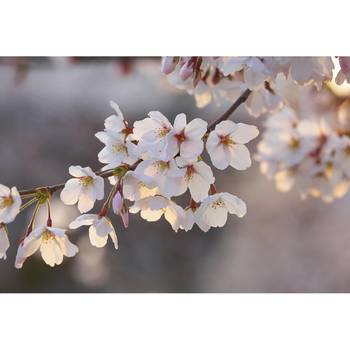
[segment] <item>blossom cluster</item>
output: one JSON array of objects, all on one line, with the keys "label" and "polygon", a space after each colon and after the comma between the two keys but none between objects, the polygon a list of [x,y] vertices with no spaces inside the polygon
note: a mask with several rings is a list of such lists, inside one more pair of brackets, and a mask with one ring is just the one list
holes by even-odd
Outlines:
[{"label": "blossom cluster", "polygon": [[[332,80],[334,67],[332,57],[163,57],[161,69],[163,73],[167,75],[170,83],[194,96],[198,107],[204,107],[213,100],[225,99],[232,100],[236,99],[244,90],[249,89],[251,93],[246,102],[245,107],[249,114],[255,117],[277,112],[284,106],[285,102],[284,96],[276,92],[276,78],[281,75],[286,79],[290,79],[300,85],[313,85],[320,89],[323,83]],[[339,85],[345,81],[350,82],[350,57],[338,57],[340,68],[336,75],[336,81]]]},{"label": "blossom cluster", "polygon": [[[94,172],[90,167],[70,166],[68,170],[71,177],[66,181],[60,194],[61,201],[67,205],[76,205],[81,214],[69,224],[69,229],[73,230],[87,225],[91,244],[99,248],[104,247],[110,237],[115,249],[118,249],[118,238],[110,216],[110,211],[119,216],[125,228],[129,226],[129,214],[139,213],[142,218],[151,222],[157,221],[163,216],[175,232],[179,230],[189,231],[195,224],[206,233],[211,227],[221,227],[225,225],[229,213],[243,218],[247,211],[245,202],[233,194],[217,191],[212,167],[205,162],[203,153],[206,148],[212,165],[221,171],[229,167],[243,171],[251,166],[250,153],[246,144],[257,136],[259,132],[256,126],[225,120],[209,125],[204,119],[196,118],[188,121],[186,115],[182,113],[177,115],[172,124],[160,111],[152,111],[143,119],[135,122],[130,126],[116,103],[111,102],[111,106],[116,112],[105,120],[104,129],[94,135],[105,145],[98,155],[98,160],[104,165],[100,171]],[[7,224],[13,221],[18,213],[32,204],[36,204],[32,218],[18,248],[15,266],[20,269],[28,257],[40,250],[43,259],[49,266],[61,265],[64,256],[72,257],[78,253],[78,247],[69,240],[65,229],[53,227],[51,216],[50,199],[57,188],[45,187],[39,188],[33,193],[21,195],[14,186],[11,190],[1,184],[0,191],[0,257],[5,258],[9,245]],[[47,206],[47,225],[36,227],[35,220],[38,210],[42,206]],[[184,209],[177,200],[181,195],[188,199],[188,204]],[[107,197],[99,211],[91,212],[97,202]],[[105,196],[106,178],[110,184],[109,194]],[[31,198],[22,206],[22,198]]]},{"label": "blossom cluster", "polygon": [[[269,117],[265,124],[266,129],[258,146],[258,153],[256,158],[260,163],[261,171],[269,178],[274,180],[278,190],[285,192],[294,187],[297,188],[303,199],[309,195],[322,198],[326,202],[330,202],[337,198],[344,196],[350,188],[350,139],[348,133],[341,129],[339,124],[325,117],[313,116],[302,118],[290,107],[286,107],[277,113]],[[338,116],[350,112],[350,107],[348,101],[338,109]]]}]

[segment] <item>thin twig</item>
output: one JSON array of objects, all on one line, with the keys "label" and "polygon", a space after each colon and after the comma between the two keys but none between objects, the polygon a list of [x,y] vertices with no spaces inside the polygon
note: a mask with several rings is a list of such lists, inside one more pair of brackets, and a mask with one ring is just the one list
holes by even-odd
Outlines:
[{"label": "thin twig", "polygon": [[238,99],[231,105],[227,111],[223,113],[220,117],[213,121],[208,127],[208,132],[209,132],[215,129],[216,125],[220,123],[221,121],[226,120],[230,117],[233,112],[242,104],[245,102],[251,93],[251,91],[250,89],[246,89]]}]

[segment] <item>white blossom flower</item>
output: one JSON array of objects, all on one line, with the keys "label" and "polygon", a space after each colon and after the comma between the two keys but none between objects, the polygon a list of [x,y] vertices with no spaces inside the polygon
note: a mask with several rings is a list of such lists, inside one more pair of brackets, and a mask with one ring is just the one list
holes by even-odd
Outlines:
[{"label": "white blossom flower", "polygon": [[194,201],[199,202],[208,196],[208,192],[210,188],[210,185],[214,183],[215,181],[212,170],[204,161],[195,159],[196,160],[189,160],[181,157],[177,157],[176,162],[179,167],[185,170],[184,177],[186,184],[190,191],[192,197]]},{"label": "white blossom flower", "polygon": [[112,115],[107,118],[106,119],[104,123],[105,127],[105,131],[110,131],[119,136],[124,136],[128,133],[125,132],[127,127],[126,120],[125,122],[124,117],[119,107],[115,102],[111,101],[110,102],[111,107],[115,110],[116,114],[117,115]]},{"label": "white blossom flower", "polygon": [[175,117],[173,130],[167,136],[168,140],[166,152],[171,159],[179,153],[181,157],[189,159],[195,158],[201,154],[204,146],[202,138],[205,134],[207,130],[207,122],[199,118],[194,119],[187,124],[186,119],[186,115],[182,113]]},{"label": "white blossom flower", "polygon": [[100,216],[96,214],[83,214],[78,217],[72,222],[70,223],[69,228],[71,229],[75,229],[82,226],[89,226],[89,236],[91,244],[96,247],[100,248],[105,246],[107,242],[109,235],[112,240],[114,244],[115,249],[118,249],[118,241],[116,233],[113,226],[111,222],[108,218],[104,216]]},{"label": "white blossom flower", "polygon": [[125,175],[123,179],[123,194],[125,198],[131,201],[136,201],[141,199],[159,194],[159,189],[156,184],[149,181],[147,185],[139,179],[136,176],[134,171],[128,171]]},{"label": "white blossom flower", "polygon": [[90,167],[70,166],[69,168],[69,172],[74,178],[68,180],[65,185],[61,193],[60,197],[63,202],[68,205],[73,205],[78,202],[78,208],[81,213],[87,212],[92,209],[96,200],[102,200],[104,197],[104,181],[102,177],[98,176],[92,171]]},{"label": "white blossom flower", "polygon": [[231,121],[225,120],[218,124],[213,131],[210,132],[206,145],[207,150],[210,156],[212,162],[215,167],[221,170],[231,166],[238,170],[244,170],[250,167],[251,161],[249,150],[244,144],[255,138],[259,133],[258,129],[254,126],[241,123],[237,124]]},{"label": "white blossom flower", "polygon": [[222,193],[216,193],[207,197],[201,204],[196,214],[201,217],[204,223],[211,227],[223,227],[227,220],[227,213],[234,214],[241,218],[245,215],[247,210],[246,205],[240,198],[229,193],[224,192]]},{"label": "white blossom flower", "polygon": [[142,218],[146,220],[151,222],[158,221],[164,213],[164,218],[169,222],[175,232],[184,224],[185,216],[184,209],[171,200],[161,196],[157,195],[152,197],[148,197],[135,202],[133,206],[129,208],[130,213],[136,213],[140,212]]},{"label": "white blossom flower", "polygon": [[199,118],[194,119],[187,124],[186,119],[186,115],[182,113],[176,116],[173,127],[166,117],[159,112],[149,112],[149,118],[134,123],[134,138],[139,141],[138,147],[140,153],[146,152],[150,157],[161,160],[169,160],[178,154],[185,158],[194,158],[201,154],[203,150],[203,143],[202,138],[206,132],[207,128],[207,122]]},{"label": "white blossom flower", "polygon": [[12,187],[11,189],[6,186],[0,184],[0,223],[9,223],[13,221],[19,212],[21,206],[22,200],[21,202],[21,197],[16,187]]},{"label": "white blossom flower", "polygon": [[63,256],[72,257],[76,255],[79,250],[77,246],[70,242],[66,234],[64,229],[44,226],[35,229],[28,235],[20,245],[17,252],[15,267],[17,268],[21,268],[25,260],[36,252],[40,248],[41,255],[45,263],[53,267],[61,264],[63,260]]},{"label": "white blossom flower", "polygon": [[155,160],[151,159],[142,161],[135,169],[135,176],[146,185],[152,188],[155,184],[159,189],[160,194],[167,197],[176,196],[183,194],[186,190],[186,184],[184,180],[185,169],[179,169],[174,159],[167,161]]},{"label": "white blossom flower", "polygon": [[165,153],[166,148],[168,140],[166,137],[173,128],[170,122],[163,114],[158,111],[152,111],[148,113],[148,117],[134,123],[133,134],[134,139],[138,141],[138,146],[140,154],[145,153],[151,157],[157,159],[165,160],[170,159]]},{"label": "white blossom flower", "polygon": [[6,253],[10,245],[9,239],[8,238],[8,234],[6,228],[7,227],[3,224],[0,224],[0,259],[6,259]]},{"label": "white blossom flower", "polygon": [[107,165],[102,168],[102,170],[107,170],[115,168],[119,166],[124,163],[125,164],[131,165],[137,161],[137,154],[138,152],[137,147],[130,139],[126,139],[124,134],[121,135],[108,130],[96,133],[95,135],[101,142],[105,144],[105,147],[99,152],[98,157],[99,161]]}]

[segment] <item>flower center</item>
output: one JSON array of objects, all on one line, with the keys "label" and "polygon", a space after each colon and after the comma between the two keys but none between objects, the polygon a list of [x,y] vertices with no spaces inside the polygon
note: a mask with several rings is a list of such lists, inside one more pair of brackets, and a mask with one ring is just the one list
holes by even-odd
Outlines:
[{"label": "flower center", "polygon": [[164,128],[161,128],[157,130],[158,136],[162,138],[166,136],[170,131],[170,129],[166,127],[162,127]]},{"label": "flower center", "polygon": [[42,237],[42,241],[43,243],[47,243],[51,240],[54,239],[54,234],[48,230],[47,230],[43,232]]},{"label": "flower center", "polygon": [[175,137],[180,143],[185,141],[186,139],[184,132],[183,130],[181,133],[175,135]]},{"label": "flower center", "polygon": [[300,147],[300,140],[294,137],[292,137],[289,142],[288,145],[290,149],[294,150],[298,150]]},{"label": "flower center", "polygon": [[0,209],[3,209],[10,206],[14,203],[12,196],[7,196],[9,197],[3,197],[0,203]]},{"label": "flower center", "polygon": [[80,178],[80,182],[84,187],[85,185],[85,187],[93,184],[93,178],[90,176],[85,176]]},{"label": "flower center", "polygon": [[160,172],[164,172],[165,170],[169,169],[169,162],[163,161],[158,161],[156,164],[157,167]]},{"label": "flower center", "polygon": [[220,142],[224,147],[228,147],[234,145],[235,143],[229,135],[220,135],[219,138],[220,138]]},{"label": "flower center", "polygon": [[126,153],[126,149],[125,145],[121,144],[116,144],[112,146],[112,151],[115,153]]},{"label": "flower center", "polygon": [[188,181],[192,179],[195,172],[193,166],[194,165],[191,165],[187,167],[185,177],[186,181]]},{"label": "flower center", "polygon": [[219,199],[212,203],[211,206],[213,209],[222,208],[225,206],[224,201],[223,203],[222,199],[219,198]]}]

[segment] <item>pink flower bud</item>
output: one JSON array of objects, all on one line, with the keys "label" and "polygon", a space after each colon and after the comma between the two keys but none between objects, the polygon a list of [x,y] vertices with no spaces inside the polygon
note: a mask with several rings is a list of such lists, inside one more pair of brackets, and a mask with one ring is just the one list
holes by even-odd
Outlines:
[{"label": "pink flower bud", "polygon": [[129,213],[128,209],[125,204],[124,204],[120,212],[120,215],[123,222],[124,227],[127,228],[129,224]]},{"label": "pink flower bud", "polygon": [[179,60],[172,56],[167,56],[162,58],[161,67],[161,72],[165,74],[169,74],[173,72]]},{"label": "pink flower bud", "polygon": [[118,190],[114,197],[112,202],[113,210],[116,215],[119,215],[122,209],[124,203],[124,199],[120,191]]},{"label": "pink flower bud", "polygon": [[187,79],[193,74],[194,70],[194,66],[192,60],[188,60],[188,61],[184,63],[180,70],[179,74],[182,80],[186,80]]}]

